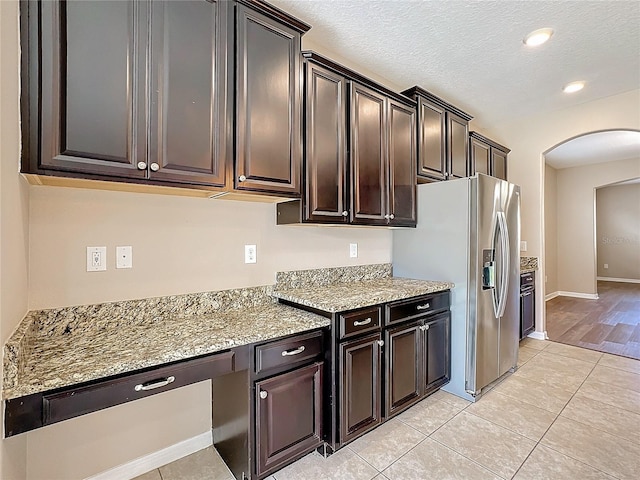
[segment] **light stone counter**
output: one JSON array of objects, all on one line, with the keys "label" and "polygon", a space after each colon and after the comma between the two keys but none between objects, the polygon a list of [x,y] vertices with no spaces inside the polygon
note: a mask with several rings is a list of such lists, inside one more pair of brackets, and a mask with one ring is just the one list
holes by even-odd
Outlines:
[{"label": "light stone counter", "polygon": [[9,399],[172,362],[328,326],[331,322],[324,317],[276,303],[268,294],[270,289],[266,287],[138,300],[30,312],[18,327],[5,346],[4,367],[3,399]]},{"label": "light stone counter", "polygon": [[520,273],[530,273],[536,271],[538,268],[538,257],[520,257]]},{"label": "light stone counter", "polygon": [[278,273],[276,284],[272,295],[281,299],[331,313],[355,309],[452,289],[455,284],[448,282],[419,280],[396,277],[391,277],[391,264],[383,264],[354,267],[341,267],[326,269]]}]

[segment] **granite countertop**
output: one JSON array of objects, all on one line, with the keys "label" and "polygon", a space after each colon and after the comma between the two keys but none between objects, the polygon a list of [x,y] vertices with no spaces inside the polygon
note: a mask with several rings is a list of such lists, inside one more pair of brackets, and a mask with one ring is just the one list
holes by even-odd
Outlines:
[{"label": "granite countertop", "polygon": [[522,256],[524,257],[520,257],[520,273],[530,273],[536,271],[538,268],[538,257],[526,257]]},{"label": "granite countertop", "polygon": [[[13,364],[6,370],[2,398],[9,399],[93,380],[225,350],[230,348],[273,339],[330,325],[330,321],[322,316],[280,304],[269,298],[259,305],[186,316],[178,314],[135,318],[124,327],[119,319],[105,319],[104,315],[74,322],[63,321],[63,328],[54,328],[35,315],[28,315],[18,329],[23,335],[17,348],[15,344],[5,346],[5,366],[13,359]],[[113,303],[113,309],[121,308],[118,303]],[[90,322],[95,328],[86,327]]]},{"label": "granite countertop", "polygon": [[448,290],[454,287],[454,283],[434,281],[418,280],[396,277],[388,277],[352,282],[337,283],[320,286],[305,286],[290,288],[276,286],[272,294],[278,298],[324,311],[333,313],[380,304],[436,292]]}]

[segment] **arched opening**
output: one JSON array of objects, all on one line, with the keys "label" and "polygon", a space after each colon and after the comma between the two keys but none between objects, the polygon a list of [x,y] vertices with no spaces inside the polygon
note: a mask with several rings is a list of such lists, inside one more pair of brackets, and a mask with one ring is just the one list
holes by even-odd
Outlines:
[{"label": "arched opening", "polygon": [[[545,272],[544,291],[546,302],[545,328],[549,339],[611,353],[625,354],[624,343],[632,336],[631,319],[634,314],[640,320],[640,312],[624,313],[624,304],[613,304],[610,285],[606,283],[607,300],[599,297],[599,277],[603,277],[604,265],[615,264],[623,276],[610,276],[617,280],[640,280],[640,221],[636,221],[640,206],[640,130],[619,129],[585,133],[560,142],[544,152],[544,258]],[[598,234],[598,192],[602,192],[607,211],[600,212],[601,223],[612,232],[605,236]],[[633,299],[636,294],[640,302],[640,283],[628,288]],[[601,256],[605,254],[616,260],[598,260],[599,243]],[[640,357],[640,344],[637,350],[627,355]],[[614,242],[631,248],[615,248]],[[608,345],[614,339],[618,345]],[[617,328],[619,322],[627,323]]]}]

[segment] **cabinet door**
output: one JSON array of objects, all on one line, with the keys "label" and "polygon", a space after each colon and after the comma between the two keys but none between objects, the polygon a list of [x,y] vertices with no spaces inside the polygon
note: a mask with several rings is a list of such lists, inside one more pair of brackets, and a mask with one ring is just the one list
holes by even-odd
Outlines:
[{"label": "cabinet door", "polygon": [[440,180],[446,179],[446,162],[445,111],[440,107],[425,100],[425,99],[418,97],[419,124],[418,131],[418,166],[417,173],[419,177],[434,178]]},{"label": "cabinet door", "polygon": [[425,365],[424,377],[425,383],[425,388],[424,393],[428,393],[441,386],[449,382],[450,378],[450,311],[439,315],[427,321],[426,326],[424,339]]},{"label": "cabinet door", "polygon": [[482,173],[486,175],[491,175],[491,168],[490,147],[484,143],[475,138],[471,138],[470,143],[470,164],[471,166],[470,175],[474,175],[476,173]]},{"label": "cabinet door", "polygon": [[531,290],[531,291],[521,294],[520,299],[520,338],[522,339],[525,337],[535,329],[535,290]]},{"label": "cabinet door", "polygon": [[385,416],[388,417],[392,415],[418,400],[422,392],[422,386],[420,362],[422,358],[423,337],[419,322],[390,329],[385,332],[385,371],[386,375],[385,392]]},{"label": "cabinet door", "polygon": [[386,213],[388,181],[387,176],[388,158],[387,145],[386,97],[357,83],[351,83],[350,106],[351,118],[350,122],[351,132],[350,140],[351,144],[350,158],[351,162],[351,222],[356,224],[379,225],[387,225]]},{"label": "cabinet door", "polygon": [[[30,60],[39,63],[30,67],[32,73],[39,70],[41,77],[40,92],[34,86],[31,90],[31,103],[40,94],[40,168],[125,177],[144,178],[147,174],[146,162],[145,105],[145,73],[148,17],[148,2],[129,1],[115,2],[110,1],[72,2],[50,1],[37,4],[41,12],[39,45],[40,59],[36,56]],[[35,36],[38,29],[34,27],[32,31]]]},{"label": "cabinet door", "polygon": [[306,218],[315,222],[348,223],[346,166],[346,83],[345,78],[311,62],[305,64],[305,139],[304,198]]},{"label": "cabinet door", "polygon": [[302,136],[300,123],[301,105],[300,34],[277,22],[242,5],[236,5],[236,105],[235,188],[244,190],[290,194],[298,194]]},{"label": "cabinet door", "polygon": [[379,333],[356,340],[345,342],[339,345],[339,377],[340,403],[339,407],[340,429],[340,443],[348,442],[363,433],[381,423],[381,338]]},{"label": "cabinet door", "polygon": [[317,363],[255,383],[256,424],[256,448],[258,455],[256,467],[259,476],[277,469],[290,460],[319,446],[322,442],[322,363]]},{"label": "cabinet door", "polygon": [[415,134],[416,130],[415,115],[415,110],[390,99],[389,104],[389,205],[388,212],[390,225],[403,226],[416,226],[416,176],[415,172],[416,156],[416,147]]},{"label": "cabinet door", "polygon": [[501,151],[496,149],[492,149],[491,155],[492,173],[493,176],[507,181],[507,154]]},{"label": "cabinet door", "polygon": [[226,2],[210,2],[206,0],[185,1],[156,1],[152,2],[151,63],[151,93],[150,178],[160,180],[219,186],[225,186],[226,158],[226,59]]},{"label": "cabinet door", "polygon": [[447,153],[449,166],[448,171],[449,178],[461,178],[468,175],[468,123],[465,119],[447,111]]}]

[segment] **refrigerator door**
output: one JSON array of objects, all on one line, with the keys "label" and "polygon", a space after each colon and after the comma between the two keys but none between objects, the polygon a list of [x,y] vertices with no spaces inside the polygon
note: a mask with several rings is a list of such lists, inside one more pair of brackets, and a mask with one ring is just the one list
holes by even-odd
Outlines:
[{"label": "refrigerator door", "polygon": [[502,181],[501,188],[501,209],[504,213],[506,232],[504,236],[504,251],[502,283],[503,287],[503,303],[500,311],[499,354],[499,376],[516,367],[517,363],[519,340],[519,256],[520,234],[520,190],[518,186]]},{"label": "refrigerator door", "polygon": [[[475,292],[476,302],[469,310],[467,361],[465,384],[468,393],[475,394],[498,377],[499,365],[499,338],[500,326],[497,316],[500,300],[500,290],[502,286],[501,270],[503,266],[502,257],[503,245],[501,234],[501,221],[498,214],[502,211],[500,180],[479,173],[476,178],[472,178],[472,191],[470,197],[470,210],[474,213],[470,227],[470,243],[475,254],[470,260],[475,268],[470,268],[470,274],[476,278],[470,278],[469,288]],[[493,282],[487,282],[487,267],[492,271]]]}]

